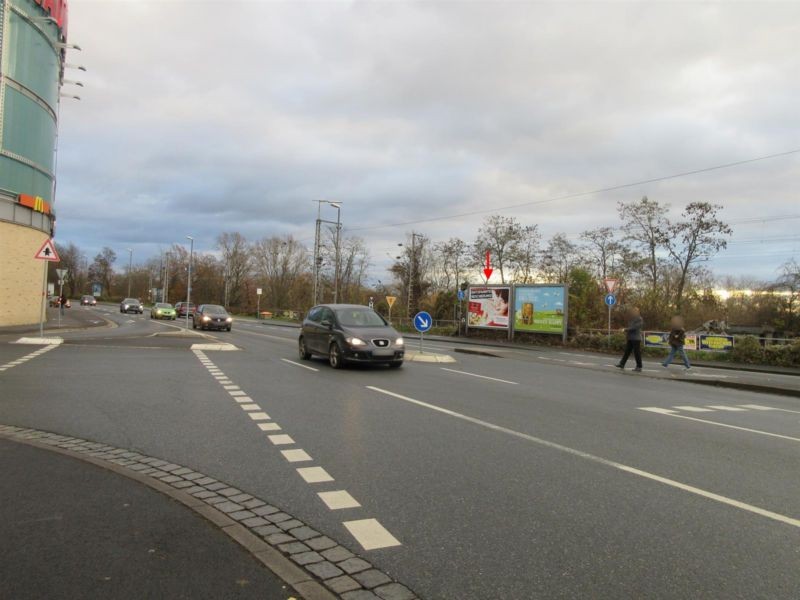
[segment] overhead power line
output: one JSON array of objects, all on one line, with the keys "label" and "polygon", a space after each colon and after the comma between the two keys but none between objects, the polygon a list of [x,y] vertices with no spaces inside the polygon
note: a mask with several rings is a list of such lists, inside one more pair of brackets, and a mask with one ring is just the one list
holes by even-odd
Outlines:
[{"label": "overhead power line", "polygon": [[[783,152],[747,159],[668,175],[600,188],[588,191],[580,192],[558,196],[546,199],[466,212],[401,222],[376,225],[370,225],[346,229],[349,231],[361,231],[404,226],[455,219],[483,214],[496,212],[578,198],[650,184],[739,166],[746,164],[778,158],[800,153],[800,148]],[[755,223],[761,219],[754,219]]]}]

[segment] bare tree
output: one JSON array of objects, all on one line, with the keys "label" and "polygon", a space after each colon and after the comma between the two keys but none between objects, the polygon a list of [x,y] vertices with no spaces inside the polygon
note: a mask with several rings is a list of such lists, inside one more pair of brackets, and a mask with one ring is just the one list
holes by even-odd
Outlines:
[{"label": "bare tree", "polygon": [[81,294],[86,292],[87,282],[87,260],[81,249],[71,241],[66,245],[56,244],[56,249],[61,260],[58,268],[68,269],[68,274],[65,284],[69,290],[69,295],[73,298]]},{"label": "bare tree", "polygon": [[579,261],[578,247],[573,243],[569,241],[563,233],[558,233],[551,238],[546,249],[544,258],[541,265],[541,269],[548,283],[566,283],[570,271]]},{"label": "bare tree", "polygon": [[530,283],[534,281],[534,277],[539,259],[540,251],[541,234],[538,229],[538,225],[529,225],[520,228],[519,237],[513,247],[509,262],[514,274],[514,278],[517,283]]},{"label": "bare tree", "polygon": [[308,253],[306,248],[291,236],[281,237],[274,236],[269,238],[264,238],[253,245],[253,253],[257,274],[264,282],[267,292],[267,302],[275,308],[293,308],[289,305],[291,299],[294,285],[301,280],[300,275],[309,268]]},{"label": "bare tree", "polygon": [[646,260],[644,265],[649,286],[654,296],[659,294],[660,273],[659,268],[663,261],[659,261],[659,251],[665,247],[669,233],[670,224],[666,217],[668,207],[662,206],[656,201],[651,201],[645,196],[639,202],[625,203],[618,203],[618,210],[626,240],[633,242],[641,251]]},{"label": "bare tree", "polygon": [[238,232],[230,233],[226,232],[217,236],[217,248],[221,251],[226,292],[224,301],[227,301],[228,306],[237,306],[241,305],[243,284],[251,269],[251,251],[246,239]]},{"label": "bare tree", "polygon": [[113,294],[111,289],[113,273],[113,265],[117,258],[114,250],[108,247],[104,247],[101,252],[96,255],[88,270],[88,275],[90,280],[100,283],[102,285],[104,296],[109,297]]},{"label": "bare tree", "polygon": [[580,237],[585,243],[585,249],[588,256],[591,260],[594,273],[600,278],[604,279],[614,272],[618,265],[623,246],[616,238],[615,230],[610,227],[601,227],[590,230],[584,231]]},{"label": "bare tree", "polygon": [[505,217],[501,215],[489,215],[484,221],[478,232],[477,237],[473,245],[473,258],[474,266],[480,266],[487,251],[491,254],[494,267],[500,275],[501,282],[506,283],[505,271],[518,249],[523,233],[523,226],[513,217]]},{"label": "bare tree", "polygon": [[732,233],[730,226],[718,219],[716,214],[723,206],[702,202],[695,202],[687,205],[682,214],[683,220],[669,225],[664,243],[670,255],[678,267],[679,275],[676,282],[675,305],[677,310],[681,312],[686,284],[697,262],[706,260],[728,246],[724,237]]},{"label": "bare tree", "polygon": [[434,248],[435,256],[443,276],[440,288],[447,290],[456,289],[464,279],[465,271],[468,261],[468,246],[461,238],[451,238],[445,242],[436,244]]},{"label": "bare tree", "polygon": [[776,292],[783,292],[780,303],[785,315],[784,322],[786,330],[794,332],[797,331],[798,317],[797,318],[798,305],[800,302],[800,264],[793,258],[782,265],[781,270],[782,272],[777,281],[768,288],[773,294]]}]

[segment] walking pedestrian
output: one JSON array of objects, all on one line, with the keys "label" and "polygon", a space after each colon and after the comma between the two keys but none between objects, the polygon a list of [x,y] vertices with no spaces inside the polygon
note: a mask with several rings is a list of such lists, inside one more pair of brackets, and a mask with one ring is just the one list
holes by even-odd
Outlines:
[{"label": "walking pedestrian", "polygon": [[634,354],[636,365],[634,372],[642,372],[641,348],[643,321],[638,307],[632,307],[628,312],[629,320],[628,325],[625,329],[626,337],[626,346],[625,351],[620,361],[616,367],[624,370],[627,361],[631,353]]},{"label": "walking pedestrian", "polygon": [[688,357],[685,350],[685,332],[684,323],[682,317],[676,315],[671,320],[671,329],[668,340],[670,347],[669,355],[662,365],[665,369],[671,364],[678,351],[681,355],[687,372],[691,367]]}]

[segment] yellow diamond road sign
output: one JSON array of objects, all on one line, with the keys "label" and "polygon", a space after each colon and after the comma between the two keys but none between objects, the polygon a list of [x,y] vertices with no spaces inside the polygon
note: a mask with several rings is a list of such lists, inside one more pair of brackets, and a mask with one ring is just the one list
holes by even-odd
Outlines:
[{"label": "yellow diamond road sign", "polygon": [[390,308],[393,306],[397,298],[394,296],[386,296],[386,301]]}]

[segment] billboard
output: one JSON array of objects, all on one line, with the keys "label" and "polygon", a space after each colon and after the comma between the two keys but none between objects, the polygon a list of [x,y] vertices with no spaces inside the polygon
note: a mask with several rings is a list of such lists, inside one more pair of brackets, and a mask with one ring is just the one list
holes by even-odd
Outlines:
[{"label": "billboard", "polygon": [[468,328],[483,328],[509,330],[509,316],[511,293],[511,286],[481,286],[469,288],[468,303]]},{"label": "billboard", "polygon": [[716,351],[727,352],[732,350],[734,343],[734,336],[712,334],[699,334],[699,349],[707,351]]},{"label": "billboard", "polygon": [[[644,332],[644,346],[647,347],[670,348],[669,339],[669,332]],[[685,336],[685,340],[684,349],[689,350],[697,350],[697,335],[687,333]]]},{"label": "billboard", "polygon": [[565,314],[566,294],[565,285],[520,285],[515,287],[514,300],[514,330],[518,332],[552,333],[561,334],[565,331],[566,323]]}]

